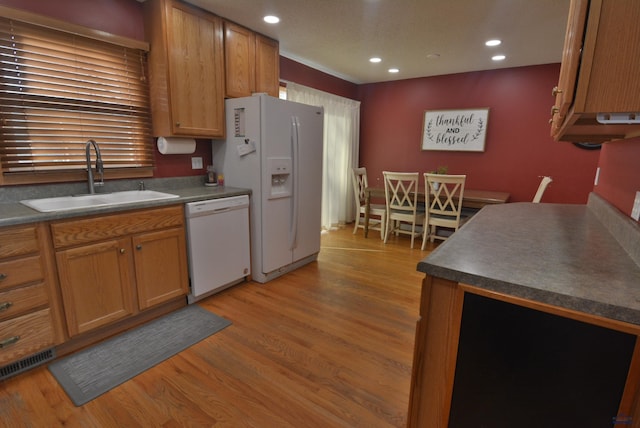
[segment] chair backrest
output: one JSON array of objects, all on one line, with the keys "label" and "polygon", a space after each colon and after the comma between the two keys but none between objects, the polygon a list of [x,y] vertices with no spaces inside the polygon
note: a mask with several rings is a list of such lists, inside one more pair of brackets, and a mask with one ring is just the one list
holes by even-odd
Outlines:
[{"label": "chair backrest", "polygon": [[356,207],[360,207],[364,205],[365,201],[365,188],[368,187],[367,172],[365,167],[359,167],[355,168],[352,168],[352,181],[355,198]]},{"label": "chair backrest", "polygon": [[466,175],[449,175],[424,173],[426,209],[429,215],[445,216],[450,217],[452,220],[459,221],[462,205]]},{"label": "chair backrest", "polygon": [[419,173],[415,172],[406,173],[383,171],[385,190],[385,197],[388,210],[401,211],[405,211],[409,213],[415,214],[417,209],[417,198]]},{"label": "chair backrest", "polygon": [[532,202],[535,203],[539,203],[548,185],[553,181],[551,177],[547,176],[543,176],[537,191],[534,197]]}]

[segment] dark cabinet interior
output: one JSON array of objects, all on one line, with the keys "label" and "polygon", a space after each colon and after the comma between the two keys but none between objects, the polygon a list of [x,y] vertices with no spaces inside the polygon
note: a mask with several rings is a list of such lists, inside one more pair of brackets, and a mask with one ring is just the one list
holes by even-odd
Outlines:
[{"label": "dark cabinet interior", "polygon": [[449,424],[449,428],[491,427],[528,428],[579,427],[584,428],[613,426],[615,421],[624,423],[625,415],[618,415],[618,407],[622,396],[635,343],[636,336],[506,303],[466,292],[465,297]]}]

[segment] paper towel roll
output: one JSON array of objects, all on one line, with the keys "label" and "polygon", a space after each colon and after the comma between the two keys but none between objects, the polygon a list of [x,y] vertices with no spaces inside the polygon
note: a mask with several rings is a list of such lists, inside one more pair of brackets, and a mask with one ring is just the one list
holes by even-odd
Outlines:
[{"label": "paper towel roll", "polygon": [[196,145],[195,139],[185,138],[159,137],[157,141],[157,145],[158,149],[161,154],[187,154],[194,153]]}]

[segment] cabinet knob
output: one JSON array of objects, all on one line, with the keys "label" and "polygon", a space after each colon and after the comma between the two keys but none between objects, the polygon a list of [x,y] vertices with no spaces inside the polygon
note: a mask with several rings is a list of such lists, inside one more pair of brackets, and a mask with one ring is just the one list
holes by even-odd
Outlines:
[{"label": "cabinet knob", "polygon": [[556,86],[552,89],[552,96],[554,97],[558,94],[563,93],[563,91]]},{"label": "cabinet knob", "polygon": [[4,348],[17,342],[20,338],[20,336],[14,336],[4,339],[0,340],[0,349]]},{"label": "cabinet knob", "polygon": [[1,281],[7,278],[8,275],[3,273],[0,273],[0,281]]},{"label": "cabinet knob", "polygon": [[13,304],[12,302],[3,302],[1,303],[0,304],[0,312],[4,311],[9,309]]},{"label": "cabinet knob", "polygon": [[137,250],[141,250],[142,249],[142,245],[141,244],[137,244],[136,247]]},{"label": "cabinet knob", "polygon": [[555,106],[554,105],[551,109],[551,114],[552,116],[558,113],[559,112],[559,108]]},{"label": "cabinet knob", "polygon": [[125,254],[125,252],[126,252],[124,248],[122,248],[119,250],[120,254]]},{"label": "cabinet knob", "polygon": [[181,125],[181,123],[180,122],[176,122],[176,127],[180,127]]}]

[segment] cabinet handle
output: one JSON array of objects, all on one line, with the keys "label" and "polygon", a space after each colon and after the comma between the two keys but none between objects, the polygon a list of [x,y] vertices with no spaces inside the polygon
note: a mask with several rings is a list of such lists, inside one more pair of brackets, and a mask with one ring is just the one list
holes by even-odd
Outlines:
[{"label": "cabinet handle", "polygon": [[17,342],[20,338],[20,336],[14,336],[1,340],[0,341],[0,349],[4,348]]},{"label": "cabinet handle", "polygon": [[551,108],[551,114],[552,116],[558,113],[559,112],[559,108],[555,106]]},{"label": "cabinet handle", "polygon": [[1,303],[0,304],[0,312],[4,311],[9,309],[13,304],[12,302],[3,302]]},{"label": "cabinet handle", "polygon": [[125,254],[125,252],[126,252],[124,248],[122,248],[119,250],[120,254]]},{"label": "cabinet handle", "polygon": [[138,244],[137,246],[136,244],[136,248],[137,250],[141,250],[142,249],[142,245],[141,244]]},{"label": "cabinet handle", "polygon": [[563,93],[563,91],[556,86],[552,89],[552,96],[554,97],[558,94]]},{"label": "cabinet handle", "polygon": [[7,278],[8,276],[7,274],[1,273],[0,274],[0,281],[1,281]]}]

